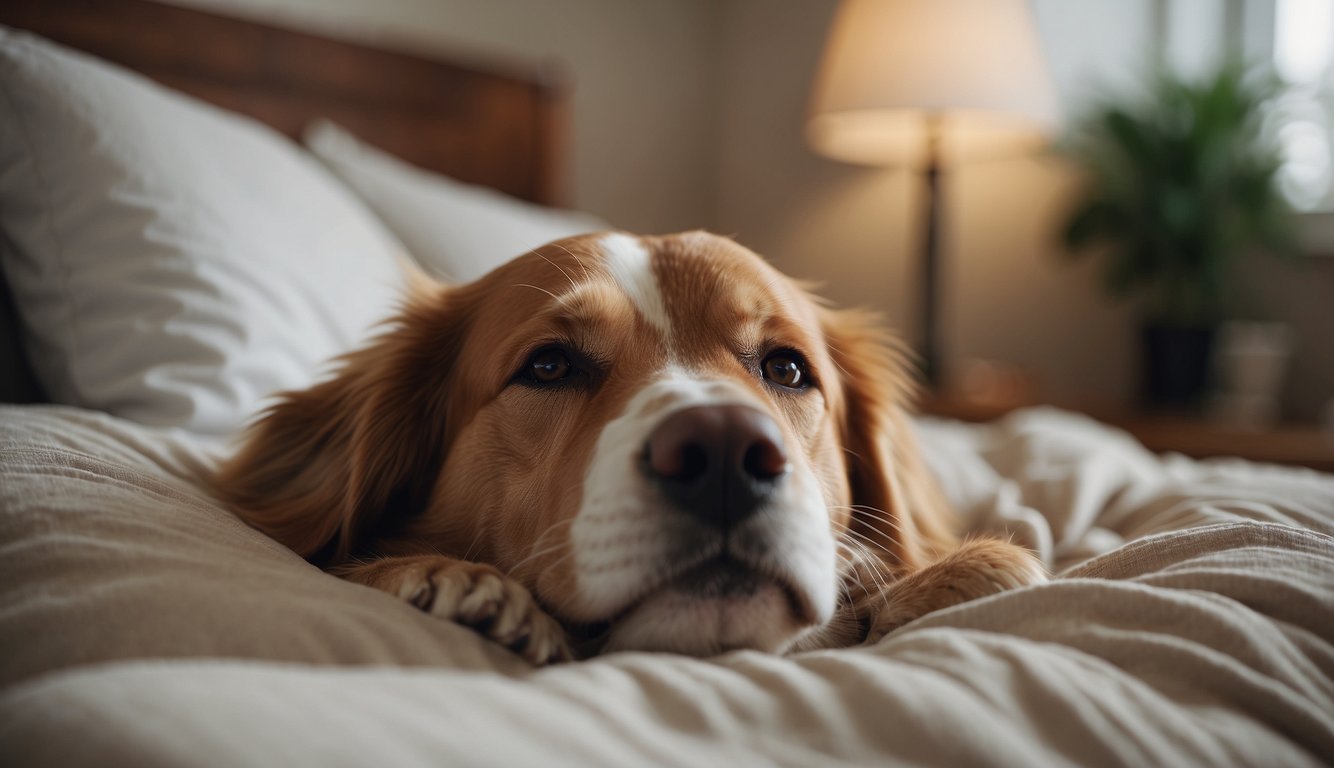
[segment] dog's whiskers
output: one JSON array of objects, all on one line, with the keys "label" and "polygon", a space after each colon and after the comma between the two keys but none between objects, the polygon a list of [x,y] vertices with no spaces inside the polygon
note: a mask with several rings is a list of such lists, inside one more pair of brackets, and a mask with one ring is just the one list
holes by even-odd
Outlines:
[{"label": "dog's whiskers", "polygon": [[844,506],[830,506],[829,509],[833,510],[846,509],[853,512],[854,522],[877,522],[887,526],[894,534],[901,534],[902,530],[900,524],[896,521],[890,518],[876,515],[864,509],[858,509],[854,507]]},{"label": "dog's whiskers", "polygon": [[889,515],[889,513],[874,507],[863,505],[831,505],[829,509],[846,509],[852,511],[855,517],[858,516],[882,523],[888,526],[896,533],[901,533],[902,529],[900,523]]},{"label": "dog's whiskers", "polygon": [[883,563],[883,559],[878,557],[864,544],[854,539],[845,541],[840,543],[853,549],[861,557],[854,559],[849,556],[848,561],[851,566],[850,574],[857,578],[862,587],[866,587],[860,581],[862,577],[869,576],[878,593],[888,590],[888,583],[877,565]]},{"label": "dog's whiskers", "polygon": [[558,248],[575,260],[581,269],[586,282],[590,276],[586,265],[579,255],[562,245],[558,243],[552,243],[551,246]]},{"label": "dog's whiskers", "polygon": [[[848,541],[866,547],[873,547],[882,552],[889,558],[891,564],[901,565],[902,561],[900,557],[881,543],[864,534],[848,529],[845,533],[853,538]],[[886,557],[877,557],[878,560],[884,561]]]},{"label": "dog's whiskers", "polygon": [[571,526],[575,520],[571,518],[558,521],[547,528],[542,534],[535,538],[527,556],[509,568],[507,572],[512,575],[517,574],[523,566],[536,559],[569,546],[570,542],[564,539],[543,547],[545,541],[562,526]]},{"label": "dog's whiskers", "polygon": [[484,528],[479,526],[473,538],[464,554],[462,559],[466,561],[470,561],[474,551],[480,542]]},{"label": "dog's whiskers", "polygon": [[546,289],[535,285],[524,283],[517,283],[512,287],[521,287],[530,288],[541,292],[549,296],[554,300],[560,301],[557,295]]},{"label": "dog's whiskers", "polygon": [[[563,564],[568,560],[572,558],[576,553],[574,549],[570,548],[565,554],[550,563],[537,574],[533,582],[535,593],[540,592],[538,588],[549,572]],[[560,611],[567,605],[574,593],[572,590],[556,610],[551,611],[554,615],[559,616]]]},{"label": "dog's whiskers", "polygon": [[558,270],[566,278],[569,283],[571,290],[577,289],[578,285],[569,273],[562,267],[558,264],[539,252],[535,250],[531,252]]},{"label": "dog's whiskers", "polygon": [[864,458],[860,454],[852,448],[847,446],[843,446],[842,449],[845,454],[860,461]]}]

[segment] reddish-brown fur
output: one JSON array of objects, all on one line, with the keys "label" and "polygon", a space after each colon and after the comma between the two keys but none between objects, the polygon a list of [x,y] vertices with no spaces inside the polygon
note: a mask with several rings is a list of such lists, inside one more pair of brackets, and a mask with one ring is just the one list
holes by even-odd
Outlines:
[{"label": "reddish-brown fur", "polygon": [[[600,274],[595,237],[589,236],[549,245],[467,286],[421,283],[388,331],[372,344],[345,357],[338,376],[304,391],[289,393],[251,431],[244,445],[214,478],[217,492],[250,524],[339,576],[389,592],[441,617],[475,626],[538,663],[574,656],[564,631],[601,618],[581,614],[569,563],[568,529],[601,426],[613,419],[660,365],[663,346],[645,342],[654,332]],[[907,410],[913,389],[900,346],[865,313],[830,310],[731,241],[699,234],[676,237],[647,238],[663,293],[669,297],[673,336],[662,341],[698,369],[733,379],[764,397],[763,388],[729,351],[719,331],[785,339],[808,350],[821,387],[820,400],[774,402],[772,409],[791,444],[801,447],[823,486],[833,534],[838,536],[847,598],[827,626],[805,632],[792,648],[849,645],[871,639],[932,610],[1044,578],[1033,556],[1008,543],[983,539],[961,544],[948,508],[917,452]],[[575,336],[575,343],[615,365],[594,396],[545,401],[508,384],[536,342],[558,333]],[[553,297],[582,286],[580,294],[560,308]]]}]

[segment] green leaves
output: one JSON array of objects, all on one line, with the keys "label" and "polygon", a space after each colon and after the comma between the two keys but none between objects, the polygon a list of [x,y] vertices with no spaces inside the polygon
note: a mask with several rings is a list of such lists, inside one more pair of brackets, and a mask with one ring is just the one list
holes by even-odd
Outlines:
[{"label": "green leaves", "polygon": [[1187,325],[1208,324],[1219,316],[1230,269],[1239,252],[1256,247],[1290,253],[1295,245],[1291,210],[1275,184],[1281,158],[1264,138],[1262,108],[1281,88],[1277,81],[1230,64],[1200,83],[1159,75],[1146,98],[1136,102],[1106,103],[1088,115],[1066,152],[1087,172],[1087,186],[1068,214],[1061,235],[1072,256],[1093,251],[1107,258],[1104,285],[1113,296],[1146,295],[1153,318]]}]

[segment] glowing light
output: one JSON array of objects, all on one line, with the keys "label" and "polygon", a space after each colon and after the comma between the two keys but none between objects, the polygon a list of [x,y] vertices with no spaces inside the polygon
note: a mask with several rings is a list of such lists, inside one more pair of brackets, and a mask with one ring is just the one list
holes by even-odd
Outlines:
[{"label": "glowing light", "polygon": [[1328,76],[1331,58],[1334,53],[1334,0],[1277,0],[1275,27],[1275,62],[1281,76],[1293,84],[1312,84],[1320,82]]}]

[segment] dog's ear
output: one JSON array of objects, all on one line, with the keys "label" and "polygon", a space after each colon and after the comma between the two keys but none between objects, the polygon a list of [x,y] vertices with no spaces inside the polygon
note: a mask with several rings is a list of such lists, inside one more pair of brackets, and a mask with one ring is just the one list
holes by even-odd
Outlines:
[{"label": "dog's ear", "polygon": [[909,366],[910,355],[903,343],[883,329],[872,314],[856,310],[821,310],[822,327],[835,364],[844,401],[839,424],[846,459],[853,506],[851,529],[887,554],[886,566],[916,569],[949,550],[955,541],[950,510],[936,482],[920,456],[908,409],[917,392]]},{"label": "dog's ear", "polygon": [[427,504],[443,460],[450,428],[448,406],[452,361],[463,338],[468,312],[462,289],[419,285],[389,330],[368,346],[343,357],[337,376],[306,390],[287,393],[247,433],[240,449],[212,479],[215,490],[245,521],[315,563],[328,567],[348,560],[366,540],[396,522],[420,512]]}]

